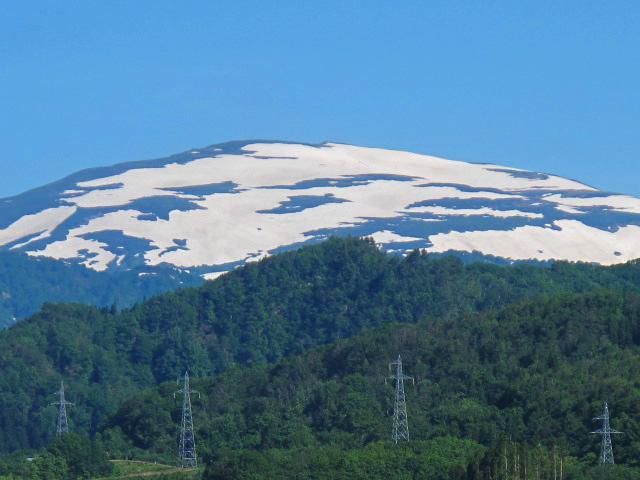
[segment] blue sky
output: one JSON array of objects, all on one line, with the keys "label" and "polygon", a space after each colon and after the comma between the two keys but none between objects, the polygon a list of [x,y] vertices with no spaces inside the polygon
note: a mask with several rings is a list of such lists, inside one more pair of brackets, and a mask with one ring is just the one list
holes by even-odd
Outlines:
[{"label": "blue sky", "polygon": [[0,18],[0,136],[2,140],[0,196],[8,196],[54,180],[80,169],[138,159],[159,157],[195,147],[236,139],[260,138],[320,142],[325,140],[409,150],[469,161],[496,163],[568,176],[607,190],[640,195],[640,27],[640,1],[480,1],[240,1],[93,1],[89,0],[29,1],[5,3]]}]

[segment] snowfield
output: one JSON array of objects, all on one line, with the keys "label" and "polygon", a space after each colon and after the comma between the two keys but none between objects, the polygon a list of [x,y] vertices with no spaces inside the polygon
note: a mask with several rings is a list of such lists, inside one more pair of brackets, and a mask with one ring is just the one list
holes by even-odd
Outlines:
[{"label": "snowfield", "polygon": [[624,195],[611,194],[565,178],[494,165],[468,163],[405,152],[338,144],[309,145],[275,142],[231,142],[162,159],[84,171],[38,190],[0,201],[0,247],[27,252],[31,255],[78,261],[98,271],[144,263],[151,266],[166,263],[182,268],[203,267],[204,276],[211,279],[241,264],[281,251],[336,235],[370,236],[385,249],[401,253],[418,247],[433,252],[459,251],[483,253],[515,260],[567,260],[613,264],[640,257],[640,199]]}]

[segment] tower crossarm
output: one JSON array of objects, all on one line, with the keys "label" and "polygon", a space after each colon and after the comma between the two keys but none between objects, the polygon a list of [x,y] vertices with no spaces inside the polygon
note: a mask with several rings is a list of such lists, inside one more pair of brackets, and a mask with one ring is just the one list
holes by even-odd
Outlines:
[{"label": "tower crossarm", "polygon": [[[194,395],[194,394],[198,396],[198,399],[202,399],[201,398],[200,392],[196,390],[190,389],[189,391],[189,395]],[[184,390],[182,389],[178,389],[180,390],[176,390],[173,395],[174,397],[174,399],[176,399],[178,395],[184,395]]]},{"label": "tower crossarm", "polygon": [[61,389],[52,394],[58,396],[58,400],[55,402],[50,403],[49,405],[54,406],[59,406],[63,404],[65,405],[72,406],[75,404],[71,402],[70,402],[65,399],[64,385],[61,383]]},{"label": "tower crossarm", "polygon": [[392,380],[397,380],[410,381],[415,385],[415,377],[406,375],[402,371],[402,362],[399,356],[399,359],[393,362],[389,363],[389,369],[392,373],[395,369],[396,373],[391,374],[388,378]]},{"label": "tower crossarm", "polygon": [[415,383],[415,378],[411,376],[403,375],[400,377],[394,376],[396,375],[392,375],[388,377],[389,379],[394,380],[402,379],[404,381],[411,381],[414,385]]}]

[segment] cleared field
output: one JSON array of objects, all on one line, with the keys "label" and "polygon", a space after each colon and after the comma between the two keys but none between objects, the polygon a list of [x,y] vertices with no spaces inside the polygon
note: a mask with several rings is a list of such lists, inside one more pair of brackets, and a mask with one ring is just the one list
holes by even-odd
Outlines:
[{"label": "cleared field", "polygon": [[108,477],[103,477],[94,480],[140,479],[151,480],[157,479],[166,480],[194,480],[199,478],[201,473],[201,469],[183,469],[170,465],[139,461],[125,460],[113,460],[114,468],[113,473]]}]

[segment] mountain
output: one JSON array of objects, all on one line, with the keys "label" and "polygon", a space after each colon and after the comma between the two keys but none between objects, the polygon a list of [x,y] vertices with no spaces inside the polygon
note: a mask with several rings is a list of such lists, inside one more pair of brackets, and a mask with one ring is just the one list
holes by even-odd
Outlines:
[{"label": "mountain", "polygon": [[[264,365],[388,324],[425,322],[448,326],[440,335],[456,335],[450,321],[474,316],[479,312],[488,312],[528,299],[606,289],[629,292],[628,299],[640,284],[640,263],[612,267],[559,263],[543,268],[526,265],[500,266],[484,263],[466,265],[456,257],[433,258],[429,254],[413,253],[403,258],[382,253],[370,241],[351,239],[332,239],[326,242],[277,255],[245,266],[204,285],[161,295],[121,312],[79,305],[46,305],[41,312],[0,333],[0,452],[42,446],[51,438],[56,410],[48,406],[63,377],[67,387],[68,399],[76,404],[70,412],[73,431],[96,434],[127,397],[162,382],[172,381],[188,367],[194,377],[204,377],[229,370]],[[594,311],[571,310],[565,304],[558,309],[559,314],[584,315],[585,329],[596,320]],[[523,342],[545,336],[546,327],[532,325]],[[603,317],[603,321],[618,321],[627,307],[617,307]],[[350,360],[354,364],[370,361],[362,356]]]},{"label": "mountain", "polygon": [[[205,478],[264,478],[303,479],[364,478],[455,479],[536,478],[522,475],[502,477],[506,452],[512,475],[517,455],[523,470],[553,479],[554,455],[558,472],[560,456],[564,457],[565,478],[591,479],[584,471],[595,464],[600,438],[589,433],[598,427],[591,419],[602,411],[604,401],[609,400],[613,427],[627,433],[614,439],[616,463],[636,467],[633,475],[594,478],[638,478],[637,429],[640,410],[637,376],[640,359],[640,295],[636,292],[599,291],[586,294],[563,294],[521,302],[496,311],[410,325],[388,325],[347,340],[266,366],[230,371],[210,379],[195,380],[194,386],[202,395],[194,398],[195,422],[201,455],[211,461]],[[149,458],[174,452],[180,409],[171,396],[176,384],[164,384],[127,399],[108,422],[101,438]],[[401,353],[405,372],[416,379],[405,384],[411,445],[397,447],[390,442],[393,405],[393,382],[383,382],[390,375],[387,365]],[[427,468],[433,457],[442,457],[437,467]],[[425,467],[431,475],[417,473]]]},{"label": "mountain", "polygon": [[11,326],[17,321],[35,313],[47,302],[70,302],[85,303],[102,307],[125,308],[154,295],[181,287],[198,285],[202,283],[201,276],[168,266],[152,268],[143,266],[124,271],[111,271],[99,272],[75,263],[42,257],[33,257],[20,252],[0,251],[0,328]]},{"label": "mountain", "polygon": [[640,199],[604,192],[573,180],[496,165],[469,163],[404,152],[331,143],[315,145],[280,142],[246,141],[220,144],[156,160],[127,163],[82,171],[56,182],[0,201],[0,245],[3,249],[79,263],[96,271],[131,269],[137,266],[168,265],[212,278],[245,263],[332,236],[370,236],[388,251],[405,253],[417,247],[432,252],[474,252],[514,260],[565,260],[612,264],[640,258]]}]

